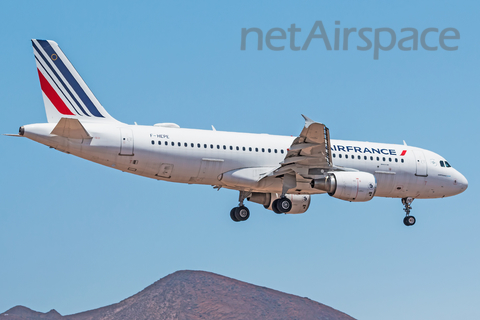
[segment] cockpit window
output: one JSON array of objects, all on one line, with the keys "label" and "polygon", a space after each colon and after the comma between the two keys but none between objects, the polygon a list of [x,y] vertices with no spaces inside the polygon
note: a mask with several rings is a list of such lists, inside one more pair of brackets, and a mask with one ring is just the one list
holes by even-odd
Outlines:
[{"label": "cockpit window", "polygon": [[440,163],[441,167],[445,167],[450,168],[451,166],[447,161],[441,160]]}]

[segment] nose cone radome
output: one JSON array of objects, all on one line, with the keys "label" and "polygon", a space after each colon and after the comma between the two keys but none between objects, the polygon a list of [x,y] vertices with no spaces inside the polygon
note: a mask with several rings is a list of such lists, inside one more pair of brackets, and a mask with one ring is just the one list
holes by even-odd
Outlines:
[{"label": "nose cone radome", "polygon": [[461,193],[464,192],[468,187],[468,182],[466,178],[460,173],[458,172],[456,176],[455,177],[454,184],[459,192],[457,193]]}]

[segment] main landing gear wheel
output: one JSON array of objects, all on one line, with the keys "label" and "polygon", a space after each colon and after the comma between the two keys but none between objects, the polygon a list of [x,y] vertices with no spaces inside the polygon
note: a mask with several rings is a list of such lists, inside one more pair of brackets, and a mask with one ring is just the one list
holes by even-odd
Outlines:
[{"label": "main landing gear wheel", "polygon": [[250,215],[249,209],[247,207],[243,206],[238,206],[240,207],[236,207],[231,210],[230,215],[231,219],[236,222],[244,221],[248,219]]},{"label": "main landing gear wheel", "polygon": [[277,208],[277,204],[279,199],[277,199],[273,201],[272,204],[272,209],[276,214],[280,214],[283,212],[280,212]]},{"label": "main landing gear wheel", "polygon": [[291,201],[287,198],[286,197],[282,197],[273,201],[272,206],[272,210],[276,213],[280,214],[281,213],[287,213],[292,209],[292,205]]},{"label": "main landing gear wheel", "polygon": [[415,224],[416,220],[414,216],[406,216],[403,220],[404,224],[407,226],[413,226]]}]

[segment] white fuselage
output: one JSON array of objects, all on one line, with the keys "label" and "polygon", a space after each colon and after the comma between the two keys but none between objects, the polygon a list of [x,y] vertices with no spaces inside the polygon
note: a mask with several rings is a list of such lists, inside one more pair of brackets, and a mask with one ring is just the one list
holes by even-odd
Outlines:
[{"label": "white fuselage", "polygon": [[[157,126],[131,126],[118,123],[108,124],[97,122],[83,124],[92,139],[69,139],[51,134],[55,123],[36,124],[24,126],[24,136],[41,143],[88,160],[123,171],[155,179],[181,183],[213,185],[242,191],[280,193],[282,189],[281,179],[273,177],[257,180],[279,167],[295,137],[188,129]],[[439,165],[445,161],[440,155],[424,149],[402,145],[337,140],[331,140],[333,165],[374,174],[378,184],[375,196],[402,198],[438,198],[455,195],[464,191],[468,184],[464,176],[453,168]],[[297,183],[297,188],[288,192],[302,194],[316,194],[325,192],[310,187],[308,181]]]}]

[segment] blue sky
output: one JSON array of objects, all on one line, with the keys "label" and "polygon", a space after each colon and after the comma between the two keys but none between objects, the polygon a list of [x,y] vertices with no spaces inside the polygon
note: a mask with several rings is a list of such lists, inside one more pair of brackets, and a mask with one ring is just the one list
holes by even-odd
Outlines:
[{"label": "blue sky", "polygon": [[[233,131],[298,135],[303,125],[302,113],[329,126],[332,138],[396,143],[422,147],[440,154],[469,179],[469,190],[453,198],[413,201],[413,211],[418,223],[409,229],[402,224],[403,212],[400,199],[376,198],[366,203],[349,203],[323,195],[313,197],[310,209],[303,215],[278,215],[250,202],[251,218],[245,223],[232,223],[228,211],[237,204],[238,192],[155,181],[120,172],[56,151],[26,139],[0,136],[2,174],[0,200],[0,313],[18,304],[43,312],[54,308],[64,315],[104,306],[124,299],[170,273],[184,269],[205,270],[312,299],[331,306],[360,319],[480,319],[480,255],[479,216],[475,199],[478,191],[478,147],[479,56],[477,2],[399,1],[347,1],[167,1],[3,1],[0,5],[0,31],[5,42],[0,53],[1,133],[16,133],[20,125],[46,121],[30,38],[56,40],[106,109],[119,121],[149,125],[160,122],[177,122],[181,127]],[[307,51],[254,49],[255,41],[248,41],[246,51],[240,51],[241,28],[259,27],[264,33],[275,26],[287,30],[293,22],[302,30],[296,37],[301,45],[317,19],[322,21],[331,39],[337,20],[342,28],[392,28],[400,38],[402,28],[457,28],[461,34],[458,51],[400,51],[397,47],[373,60],[373,50],[363,52],[355,49],[359,37],[353,38],[348,51],[326,51],[320,42],[313,42]],[[433,35],[426,40],[434,45],[439,40]]]}]

